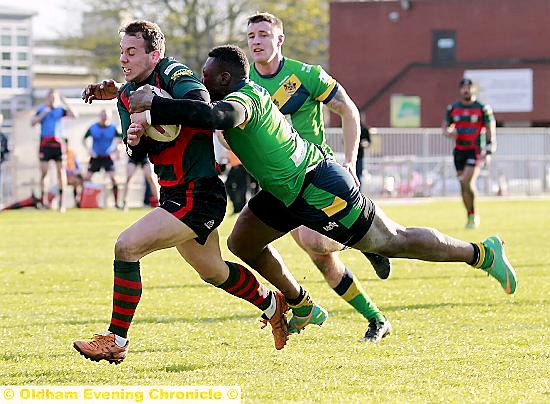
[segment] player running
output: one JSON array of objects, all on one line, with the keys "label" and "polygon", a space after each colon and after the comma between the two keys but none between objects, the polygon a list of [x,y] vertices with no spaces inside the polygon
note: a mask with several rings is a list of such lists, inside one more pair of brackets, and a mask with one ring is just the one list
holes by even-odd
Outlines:
[{"label": "player running", "polygon": [[[268,92],[248,79],[249,65],[245,53],[237,46],[225,45],[211,50],[203,68],[203,81],[215,103],[193,100],[173,100],[157,97],[150,91],[137,91],[130,98],[131,111],[146,111],[132,114],[132,122],[128,134],[129,141],[138,142],[143,139],[144,127],[149,124],[182,124],[205,128],[222,130],[229,145],[248,171],[257,179],[263,189],[253,199],[263,192],[262,200],[270,203],[269,215],[262,216],[253,229],[255,238],[263,242],[262,247],[239,256],[262,275],[269,274],[271,282],[281,290],[285,289],[287,269],[280,256],[270,244],[292,229],[305,225],[347,246],[393,258],[407,258],[438,262],[462,262],[481,269],[496,279],[508,294],[514,293],[517,285],[516,273],[506,257],[501,239],[495,235],[480,243],[471,243],[450,237],[433,228],[415,227],[407,228],[393,221],[377,206],[361,193],[351,174],[327,155],[322,148],[299,137],[273,103]],[[250,239],[250,228],[246,223],[247,217],[240,215],[228,241],[229,248],[235,253],[241,253],[233,248],[236,239]],[[312,310],[308,316],[296,315],[289,322],[290,332],[299,332],[304,325],[314,323],[323,315]]]}]

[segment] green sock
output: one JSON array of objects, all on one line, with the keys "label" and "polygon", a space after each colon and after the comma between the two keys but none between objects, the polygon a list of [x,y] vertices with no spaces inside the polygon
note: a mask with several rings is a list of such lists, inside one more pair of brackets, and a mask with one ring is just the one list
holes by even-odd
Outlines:
[{"label": "green sock", "polygon": [[342,280],[333,290],[360,313],[368,320],[375,319],[381,322],[386,320],[376,305],[363,290],[359,282],[354,277],[352,273],[346,268]]},{"label": "green sock", "polygon": [[300,292],[299,296],[295,299],[287,299],[287,302],[294,315],[301,317],[305,317],[309,315],[313,307],[313,302],[308,292],[301,287],[300,288]]}]

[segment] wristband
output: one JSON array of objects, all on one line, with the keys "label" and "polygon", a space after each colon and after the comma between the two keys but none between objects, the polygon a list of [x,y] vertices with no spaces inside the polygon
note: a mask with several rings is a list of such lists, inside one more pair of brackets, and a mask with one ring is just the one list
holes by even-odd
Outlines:
[{"label": "wristband", "polygon": [[494,153],[495,149],[495,148],[492,143],[493,142],[487,142],[485,145],[485,151],[486,155],[490,155]]}]

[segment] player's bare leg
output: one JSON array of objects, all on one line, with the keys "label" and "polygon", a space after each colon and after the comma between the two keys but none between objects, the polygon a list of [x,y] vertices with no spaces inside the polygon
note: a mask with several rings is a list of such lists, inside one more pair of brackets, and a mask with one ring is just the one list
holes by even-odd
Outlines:
[{"label": "player's bare leg", "polygon": [[466,226],[468,228],[475,228],[479,226],[480,222],[479,216],[476,213],[474,204],[477,193],[477,181],[480,171],[480,166],[466,165],[458,177],[460,182],[462,199],[468,215],[468,220]]},{"label": "player's bare leg", "polygon": [[228,240],[228,246],[231,251],[249,265],[284,294],[285,298],[293,312],[293,318],[290,322],[294,324],[299,320],[299,328],[289,327],[290,332],[297,332],[309,324],[322,325],[328,316],[326,310],[314,303],[309,295],[299,284],[287,268],[280,254],[270,243],[285,234],[274,229],[262,222],[246,205],[240,213],[239,217]]}]

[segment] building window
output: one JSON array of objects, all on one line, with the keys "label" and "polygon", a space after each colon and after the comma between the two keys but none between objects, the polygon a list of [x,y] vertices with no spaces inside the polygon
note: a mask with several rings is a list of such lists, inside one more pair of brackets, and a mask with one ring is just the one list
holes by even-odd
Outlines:
[{"label": "building window", "polygon": [[12,39],[11,35],[1,35],[0,40],[0,44],[4,46],[11,46],[12,44]]},{"label": "building window", "polygon": [[28,54],[25,52],[18,52],[17,55],[17,60],[22,61],[26,61],[28,57]]},{"label": "building window", "polygon": [[9,52],[2,52],[2,60],[11,60],[11,53]]},{"label": "building window", "polygon": [[29,37],[27,36],[18,35],[17,38],[17,45],[20,46],[28,46],[29,42]]},{"label": "building window", "polygon": [[12,86],[12,78],[11,76],[3,75],[1,76],[2,84],[2,88],[11,88]]},{"label": "building window", "polygon": [[28,88],[29,86],[28,80],[28,76],[18,76],[17,79],[17,87],[20,88]]},{"label": "building window", "polygon": [[447,64],[452,63],[456,61],[456,31],[444,31],[436,30],[432,32],[432,62],[435,64]]}]

